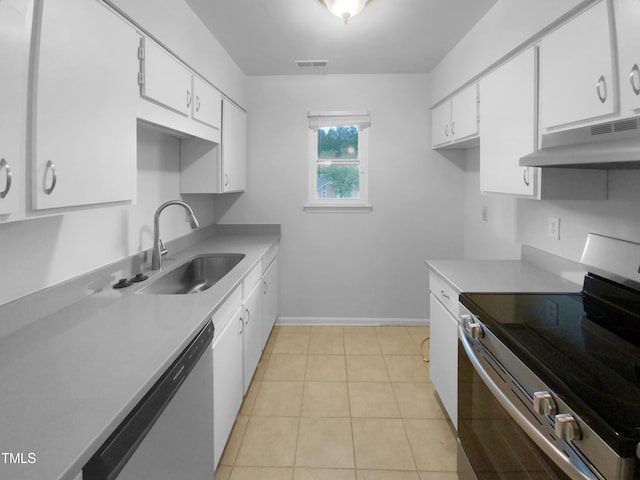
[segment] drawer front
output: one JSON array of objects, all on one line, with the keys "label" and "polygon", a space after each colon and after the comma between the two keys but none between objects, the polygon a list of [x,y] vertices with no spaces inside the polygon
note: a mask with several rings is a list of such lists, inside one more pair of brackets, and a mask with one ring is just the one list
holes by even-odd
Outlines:
[{"label": "drawer front", "polygon": [[440,277],[434,273],[430,271],[429,276],[429,282],[430,290],[435,297],[439,300],[452,315],[456,318],[458,317],[459,309],[459,299],[458,301],[459,292]]},{"label": "drawer front", "polygon": [[[236,288],[222,305],[217,309],[212,318],[215,329],[215,334],[221,333],[226,325],[232,317],[236,310],[238,309],[242,302],[242,288]],[[215,342],[215,335],[214,337],[214,344]]]},{"label": "drawer front", "polygon": [[271,247],[265,255],[262,260],[262,268],[263,274],[277,256],[278,254],[278,245],[277,243]]},{"label": "drawer front", "polygon": [[243,282],[243,286],[244,292],[242,297],[246,299],[253,290],[256,285],[260,282],[262,275],[262,262],[260,262],[248,273]]}]

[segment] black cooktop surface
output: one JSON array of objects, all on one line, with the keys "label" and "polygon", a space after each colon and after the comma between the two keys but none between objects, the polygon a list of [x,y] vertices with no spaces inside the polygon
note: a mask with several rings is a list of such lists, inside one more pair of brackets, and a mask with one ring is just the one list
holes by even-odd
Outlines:
[{"label": "black cooktop surface", "polygon": [[585,287],[582,293],[565,294],[513,293],[465,293],[460,296],[461,302],[474,314],[509,348],[611,446],[625,456],[634,455],[636,444],[640,439],[640,292],[591,274],[585,278]]}]

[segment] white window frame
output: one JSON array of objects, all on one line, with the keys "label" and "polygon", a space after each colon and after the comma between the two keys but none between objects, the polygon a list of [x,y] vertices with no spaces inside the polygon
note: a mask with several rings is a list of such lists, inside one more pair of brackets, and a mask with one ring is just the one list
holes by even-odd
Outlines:
[{"label": "white window frame", "polygon": [[[310,212],[328,212],[332,211],[349,212],[367,212],[372,210],[372,206],[369,202],[368,189],[368,134],[370,126],[370,112],[363,112],[339,111],[335,112],[308,112],[309,121],[308,140],[308,195],[307,202],[304,206],[304,210]],[[317,183],[316,176],[318,163],[327,160],[318,158],[318,128],[348,126],[350,125],[358,125],[358,147],[359,183],[359,198],[355,199],[348,198],[320,198],[317,193]]]}]

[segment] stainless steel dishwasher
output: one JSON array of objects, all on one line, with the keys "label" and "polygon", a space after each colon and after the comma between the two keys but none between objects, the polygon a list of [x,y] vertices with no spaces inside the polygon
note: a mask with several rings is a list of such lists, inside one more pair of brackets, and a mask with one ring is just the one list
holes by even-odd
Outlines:
[{"label": "stainless steel dishwasher", "polygon": [[213,444],[213,366],[211,343],[214,333],[214,327],[211,320],[200,332],[83,468],[82,475],[83,480],[174,480],[178,479],[201,480],[212,480],[214,473]]}]

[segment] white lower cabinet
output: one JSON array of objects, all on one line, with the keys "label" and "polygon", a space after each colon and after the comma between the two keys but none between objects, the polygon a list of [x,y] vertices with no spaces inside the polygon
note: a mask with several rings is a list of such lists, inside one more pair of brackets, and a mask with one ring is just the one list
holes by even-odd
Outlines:
[{"label": "white lower cabinet", "polygon": [[263,286],[262,322],[262,348],[264,348],[272,330],[276,320],[278,312],[278,288],[279,262],[276,256],[271,263],[267,267],[263,274],[262,282]]},{"label": "white lower cabinet", "polygon": [[430,287],[430,372],[431,380],[445,409],[455,428],[457,429],[457,421],[458,401],[457,397],[458,339],[457,328],[458,292],[432,272],[429,277]]},{"label": "white lower cabinet", "polygon": [[262,350],[262,314],[261,310],[263,293],[262,292],[262,283],[260,282],[253,286],[251,291],[245,298],[242,309],[242,317],[244,325],[243,340],[243,369],[244,367],[243,379],[244,387],[243,392],[246,393],[248,389],[261,356]]},{"label": "white lower cabinet", "polygon": [[212,346],[213,350],[214,392],[214,466],[218,465],[228,438],[231,432],[242,403],[244,390],[243,385],[243,368],[242,364],[243,352],[243,333],[244,327],[241,315],[242,307],[237,307],[227,324],[219,333],[217,331]]}]

